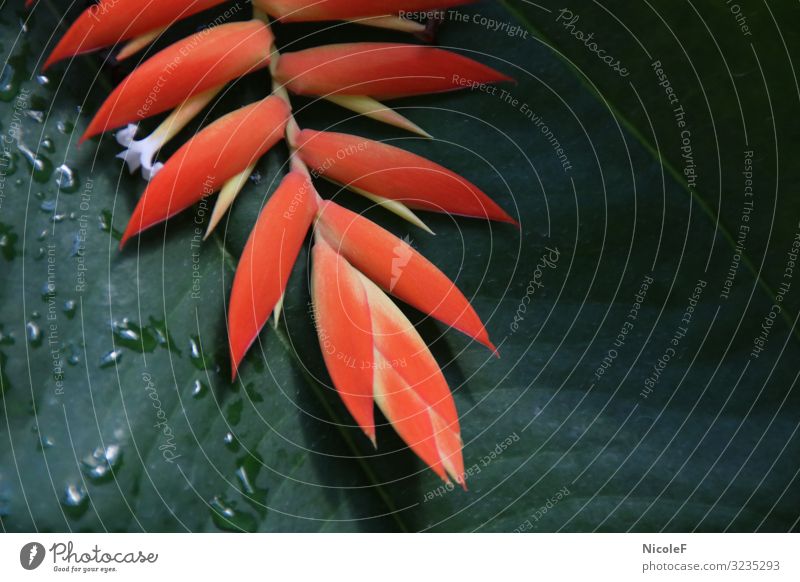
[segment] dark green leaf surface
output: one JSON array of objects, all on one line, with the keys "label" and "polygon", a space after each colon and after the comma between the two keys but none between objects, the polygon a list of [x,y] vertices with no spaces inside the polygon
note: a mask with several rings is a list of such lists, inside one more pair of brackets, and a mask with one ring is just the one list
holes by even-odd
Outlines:
[{"label": "dark green leaf surface", "polygon": [[[462,421],[469,491],[449,490],[383,425],[375,451],[352,422],[328,382],[309,315],[307,252],[297,261],[279,328],[266,330],[245,361],[240,380],[232,384],[226,349],[225,306],[237,258],[259,211],[285,170],[286,149],[270,152],[216,234],[200,245],[213,198],[118,251],[118,237],[145,183],[123,170],[112,135],[75,147],[91,113],[124,72],[95,55],[56,66],[43,82],[36,69],[61,18],[43,2],[33,13],[2,5],[0,43],[6,64],[0,86],[0,127],[6,148],[0,204],[0,364],[2,388],[0,467],[0,522],[5,531],[464,531],[789,530],[798,527],[798,340],[791,330],[800,309],[800,283],[787,255],[798,232],[798,124],[793,122],[800,98],[790,56],[797,56],[797,33],[788,29],[798,9],[747,5],[748,37],[723,3],[594,4],[572,9],[579,19],[567,29],[555,3],[484,2],[449,13],[437,41],[511,74],[519,81],[492,92],[478,90],[397,101],[402,111],[437,139],[419,140],[325,104],[296,100],[299,124],[385,139],[437,161],[474,181],[521,221],[522,229],[424,214],[434,238],[347,193],[320,184],[322,194],[368,214],[400,236],[407,236],[469,295],[503,356],[498,360],[457,333],[411,312],[454,390]],[[400,35],[345,26],[293,26],[275,31],[286,50],[344,40],[405,39]],[[235,84],[207,115],[211,118],[262,95],[268,80],[255,75]],[[622,78],[570,32],[583,31],[630,72]],[[658,60],[686,114],[682,129],[652,64]],[[689,129],[696,181],[687,183],[681,131]],[[745,151],[752,151],[753,198],[745,198]],[[769,331],[762,353],[751,354],[764,324]],[[200,17],[178,27],[178,35],[203,23]]]}]

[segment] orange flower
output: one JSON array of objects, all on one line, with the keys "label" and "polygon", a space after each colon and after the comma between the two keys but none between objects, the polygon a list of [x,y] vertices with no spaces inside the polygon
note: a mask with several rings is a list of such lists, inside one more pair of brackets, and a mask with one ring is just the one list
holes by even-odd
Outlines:
[{"label": "orange flower", "polygon": [[445,481],[453,480],[465,487],[464,470],[459,422],[453,397],[438,365],[422,339],[400,309],[371,281],[334,250],[323,237],[318,237],[313,252],[312,296],[314,300],[318,335],[327,366],[336,387],[348,409],[370,439],[375,442],[372,398],[409,447]]},{"label": "orange flower", "polygon": [[236,377],[239,364],[282,297],[298,254],[316,211],[317,194],[307,177],[300,173],[292,171],[285,177],[262,211],[251,233],[237,267],[229,303],[228,322],[229,343],[232,362],[232,378]]},{"label": "orange flower", "polygon": [[493,220],[517,224],[515,220],[476,186],[464,178],[445,168],[422,157],[387,144],[348,134],[316,131],[305,129],[298,134],[295,141],[299,156],[312,170],[328,179],[350,188],[400,202],[411,208]]},{"label": "orange flower", "polygon": [[137,205],[121,241],[121,247],[133,236],[167,219],[221,188],[223,183],[237,174],[264,154],[283,138],[285,125],[289,116],[289,106],[280,98],[272,96],[261,101],[242,108],[221,118],[202,130],[177,151],[151,181]]},{"label": "orange flower", "polygon": [[81,138],[81,142],[95,135],[174,108],[188,98],[268,65],[273,38],[269,28],[262,22],[254,20],[247,22],[224,24],[195,34],[164,49],[137,67],[108,97]]},{"label": "orange flower", "polygon": [[322,46],[282,55],[274,76],[292,92],[301,95],[321,96],[338,95],[365,95],[377,98],[390,98],[451,91],[479,85],[514,80],[509,77],[481,63],[452,52],[432,47],[394,43],[348,43]]},{"label": "orange flower", "polygon": [[326,201],[321,204],[317,229],[335,249],[364,274],[388,292],[421,311],[466,334],[495,352],[496,348],[491,342],[482,322],[468,301],[451,280],[407,243],[371,221],[332,202]]},{"label": "orange flower", "polygon": [[162,29],[182,19],[220,4],[226,0],[193,0],[189,2],[142,0],[101,0],[97,3],[87,8],[71,26],[52,52],[44,65],[44,69],[61,60],[94,51]]},{"label": "orange flower", "polygon": [[400,12],[420,12],[446,8],[459,5],[468,4],[476,0],[253,0],[253,5],[274,17],[289,22],[301,21],[342,20],[396,14]]}]

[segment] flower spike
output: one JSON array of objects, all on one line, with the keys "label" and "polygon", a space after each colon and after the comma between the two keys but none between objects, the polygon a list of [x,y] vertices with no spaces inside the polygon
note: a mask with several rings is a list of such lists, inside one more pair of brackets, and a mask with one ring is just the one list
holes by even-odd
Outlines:
[{"label": "flower spike", "polygon": [[164,28],[178,21],[222,3],[226,0],[191,0],[187,2],[143,0],[101,0],[85,10],[73,24],[52,52],[42,68],[44,69],[61,60],[114,45],[122,41],[140,37]]},{"label": "flower spike", "polygon": [[312,285],[311,290],[314,307],[314,318],[321,349],[328,370],[334,385],[348,410],[370,440],[375,444],[374,408],[373,387],[374,354],[371,315],[366,293],[360,276],[347,261],[333,250],[323,237],[317,236],[313,250]]},{"label": "flower spike", "polygon": [[247,22],[225,24],[199,32],[164,49],[137,67],[108,97],[90,124],[80,141],[82,142],[95,135],[174,108],[188,98],[268,65],[273,38],[269,28],[262,22],[255,20]]},{"label": "flower spike", "polygon": [[297,154],[311,169],[328,179],[358,191],[362,190],[387,199],[399,201],[411,208],[493,220],[515,224],[515,220],[476,186],[464,178],[445,168],[422,157],[393,146],[353,135],[304,129],[296,137]]},{"label": "flower spike", "polygon": [[284,129],[290,113],[288,106],[282,99],[273,96],[225,115],[198,133],[175,153],[151,181],[138,203],[120,243],[120,248],[133,236],[167,219],[221,188],[224,182],[236,175],[264,154],[283,138]]},{"label": "flower spike", "polygon": [[457,412],[451,393],[438,365],[412,324],[383,291],[334,250],[323,237],[317,237],[313,252],[312,294],[315,302],[316,327],[325,362],[334,384],[348,409],[369,438],[375,443],[373,399],[407,445],[435,472],[445,481],[452,479],[464,486],[464,476],[461,440]]},{"label": "flower spike", "polygon": [[415,328],[398,307],[369,279],[361,277],[367,294],[372,318],[376,357],[374,393],[376,402],[383,413],[410,448],[446,482],[451,478],[466,489],[459,422],[456,407],[448,385],[437,363]]},{"label": "flower spike", "polygon": [[276,78],[292,92],[299,95],[326,97],[333,94],[350,95],[365,95],[377,98],[392,98],[452,91],[480,85],[513,80],[509,77],[481,63],[452,52],[432,47],[397,43],[348,43],[322,46],[282,55],[276,70]]},{"label": "flower spike", "polygon": [[450,279],[406,242],[364,217],[350,211],[330,201],[326,201],[321,204],[317,230],[336,251],[341,254],[356,268],[382,288],[410,305],[471,337],[496,353],[496,349],[490,340],[483,324],[469,302]]},{"label": "flower spike", "polygon": [[298,172],[292,171],[285,177],[262,211],[251,233],[237,268],[229,302],[228,323],[229,344],[232,362],[232,378],[235,379],[241,361],[280,300],[285,290],[291,271],[316,211],[317,194],[307,177]]},{"label": "flower spike", "polygon": [[290,22],[332,20],[347,20],[396,14],[400,12],[416,12],[447,8],[471,3],[476,0],[253,0],[254,6],[283,21]]}]

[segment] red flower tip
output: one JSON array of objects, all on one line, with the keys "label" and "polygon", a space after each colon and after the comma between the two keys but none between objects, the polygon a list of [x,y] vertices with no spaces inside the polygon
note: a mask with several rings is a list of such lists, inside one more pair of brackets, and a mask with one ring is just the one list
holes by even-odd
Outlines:
[{"label": "red flower tip", "polygon": [[173,24],[182,19],[220,4],[226,0],[195,0],[191,2],[153,2],[153,0],[101,0],[85,10],[72,25],[57,45],[42,68],[46,69],[55,62],[81,54],[92,52]]},{"label": "red flower tip", "polygon": [[120,248],[133,236],[167,219],[221,188],[224,182],[236,175],[258,159],[283,138],[286,124],[290,114],[289,108],[284,100],[273,96],[225,115],[198,133],[177,151],[151,181],[137,205],[120,243]]},{"label": "red flower tip", "polygon": [[90,124],[79,143],[102,132],[172,109],[190,97],[227,82],[269,64],[273,36],[269,28],[262,22],[254,20],[247,22],[229,23],[199,32],[164,49],[137,67],[108,97]]},{"label": "red flower tip", "polygon": [[273,16],[287,22],[331,20],[343,20],[396,14],[402,11],[409,12],[419,12],[452,7],[471,3],[476,0],[253,0],[253,5]]},{"label": "red flower tip", "polygon": [[342,255],[356,268],[386,291],[421,311],[458,330],[495,351],[482,322],[466,298],[449,278],[406,242],[371,221],[332,202],[326,201],[321,204],[317,227],[318,231],[338,253]]},{"label": "red flower tip", "polygon": [[381,197],[401,202],[411,208],[518,224],[515,220],[475,185],[457,174],[425,158],[387,144],[348,134],[325,132],[305,129],[300,132],[296,139],[298,154],[308,166],[321,175],[347,187],[353,187]]},{"label": "red flower tip", "polygon": [[312,285],[311,290],[314,307],[314,318],[321,350],[332,381],[348,410],[370,440],[375,444],[373,384],[374,354],[371,317],[366,293],[359,274],[321,237],[317,237],[313,250]]},{"label": "red flower tip", "polygon": [[261,212],[248,240],[237,267],[229,303],[228,320],[229,345],[232,363],[232,379],[236,377],[240,363],[282,296],[303,241],[317,211],[316,202],[317,194],[307,177],[300,173],[292,171],[286,176]]},{"label": "red flower tip", "polygon": [[322,46],[282,55],[275,72],[276,78],[296,94],[326,97],[331,94],[354,95],[366,95],[377,98],[391,98],[451,91],[504,81],[514,81],[509,77],[476,61],[452,52],[432,47],[397,43],[348,43]]},{"label": "red flower tip", "polygon": [[464,486],[464,472],[459,422],[453,397],[438,365],[414,327],[399,309],[382,291],[343,256],[323,236],[317,238],[313,253],[312,295],[314,299],[317,331],[326,364],[334,384],[348,409],[370,439],[375,442],[373,400],[408,446],[444,481],[454,480]]}]

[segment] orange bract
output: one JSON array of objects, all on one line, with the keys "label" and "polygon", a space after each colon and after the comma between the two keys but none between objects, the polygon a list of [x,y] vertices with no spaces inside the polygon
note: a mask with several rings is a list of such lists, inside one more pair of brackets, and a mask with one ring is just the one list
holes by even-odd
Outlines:
[{"label": "orange bract", "polygon": [[292,269],[316,210],[316,192],[307,177],[297,172],[291,172],[283,180],[262,211],[251,233],[238,265],[230,298],[228,318],[228,330],[232,367],[232,377],[236,376],[240,362],[282,297]]},{"label": "orange bract", "polygon": [[449,170],[422,157],[387,144],[348,134],[316,131],[305,129],[296,138],[298,154],[306,164],[320,175],[348,187],[354,187],[382,197],[401,202],[412,208],[478,218],[483,218],[516,224],[515,220],[471,182]]},{"label": "orange bract", "polygon": [[225,24],[195,34],[166,48],[140,65],[111,93],[95,116],[81,139],[83,141],[97,134],[172,109],[188,98],[268,65],[273,38],[269,28],[260,21]]},{"label": "orange bract", "polygon": [[445,481],[451,479],[464,486],[464,472],[460,431],[455,403],[440,368],[412,324],[386,294],[340,255],[323,238],[317,240],[314,250],[315,261],[312,291],[316,307],[317,329],[323,353],[334,384],[351,413],[368,436],[375,442],[372,406],[373,398],[387,419],[411,449]]},{"label": "orange bract", "polygon": [[459,330],[488,347],[492,352],[496,351],[480,319],[468,301],[451,280],[407,243],[371,221],[327,200],[321,206],[317,229],[340,254],[383,289],[423,312]]},{"label": "orange bract", "polygon": [[43,67],[45,69],[60,60],[111,46],[121,41],[130,39],[175,23],[182,19],[220,4],[226,0],[191,0],[187,2],[148,0],[99,0],[101,1],[87,8],[71,26],[52,52]]},{"label": "orange bract", "polygon": [[286,103],[280,98],[272,96],[257,103],[244,107],[221,118],[202,130],[175,153],[153,179],[139,201],[121,241],[121,247],[133,236],[167,219],[221,188],[222,184],[259,158],[283,138],[284,129],[290,112]]},{"label": "orange bract", "polygon": [[278,80],[294,93],[301,95],[323,96],[334,95],[366,95],[378,98],[390,98],[452,91],[483,84],[512,80],[511,78],[481,63],[452,52],[432,47],[395,43],[348,43],[322,46],[282,55],[275,73]]},{"label": "orange bract", "polygon": [[351,19],[392,14],[402,11],[410,12],[427,11],[472,3],[476,0],[253,0],[253,4],[274,17],[288,22]]}]

